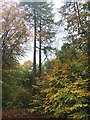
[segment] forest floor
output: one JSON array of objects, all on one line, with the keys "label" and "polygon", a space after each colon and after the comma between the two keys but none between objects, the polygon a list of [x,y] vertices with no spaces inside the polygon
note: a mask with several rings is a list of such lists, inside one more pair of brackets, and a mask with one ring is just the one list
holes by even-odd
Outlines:
[{"label": "forest floor", "polygon": [[66,119],[58,118],[60,119],[54,118],[48,118],[44,117],[41,115],[37,113],[34,114],[26,113],[25,110],[19,109],[15,109],[11,110],[12,109],[8,110],[2,110],[2,120],[14,120],[12,119],[17,120],[68,120]]}]

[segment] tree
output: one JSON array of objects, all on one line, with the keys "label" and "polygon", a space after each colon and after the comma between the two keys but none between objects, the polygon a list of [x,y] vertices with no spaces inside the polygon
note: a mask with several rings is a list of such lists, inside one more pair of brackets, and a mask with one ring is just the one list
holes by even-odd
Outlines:
[{"label": "tree", "polygon": [[19,7],[14,3],[10,4],[12,5],[6,4],[4,3],[2,6],[2,19],[1,21],[3,30],[2,28],[2,32],[1,34],[2,46],[2,66],[5,67],[9,66],[14,59],[14,61],[16,60],[18,56],[22,56],[24,52],[24,48],[23,44],[26,42],[27,42],[29,34],[28,31],[27,24],[24,19],[25,15],[26,17],[25,12],[21,11]]},{"label": "tree", "polygon": [[36,84],[36,79],[35,81],[36,71],[36,11],[34,6],[34,12],[33,10],[34,16],[34,50],[33,63],[33,84],[37,85]]},{"label": "tree", "polygon": [[[34,56],[33,63],[33,69],[34,73],[33,74],[35,78],[36,70],[36,48],[39,49],[39,76],[41,76],[41,68],[42,70],[41,63],[41,59],[42,59],[41,55],[42,51],[41,53],[42,49],[46,55],[47,51],[53,50],[51,49],[53,48],[49,45],[53,42],[52,37],[54,37],[55,33],[53,26],[54,22],[54,15],[52,13],[52,9],[51,4],[52,6],[51,2],[49,5],[47,2],[39,2],[41,3],[35,2],[34,3],[28,2],[29,3],[25,2],[21,2],[21,5],[25,5],[25,4],[29,6],[26,6],[26,11],[28,11],[28,15],[29,17],[31,13],[32,14],[32,18],[34,21],[34,32],[35,30],[34,35],[34,54],[33,58]],[[36,40],[39,41],[39,47],[37,46],[36,41]],[[30,9],[31,7],[31,11]]]},{"label": "tree", "polygon": [[32,65],[32,63],[29,59],[28,61],[25,61],[23,65],[23,66],[26,71],[31,69]]},{"label": "tree", "polygon": [[[68,59],[70,58],[64,59],[68,53],[69,51],[69,57],[71,54],[72,49],[69,49],[69,47],[65,50],[66,49],[61,49],[61,52],[62,50],[64,54],[63,57],[60,53],[59,56],[55,59],[51,60],[50,62],[46,63],[46,69],[44,74],[41,79],[38,79],[38,85],[36,89],[38,90],[38,94],[37,95],[36,94],[34,99],[35,99],[33,104],[37,106],[33,106],[33,110],[32,108],[31,111],[38,111],[46,116],[58,117],[65,118],[73,119],[77,119],[81,120],[84,119],[88,120],[89,114],[89,99],[90,93],[88,89],[88,84],[89,78],[87,75],[88,65],[87,60],[87,56],[84,54],[80,52],[76,53],[76,57],[72,57],[72,59]],[[64,60],[64,62],[62,62],[62,57]],[[64,48],[65,46],[61,47]],[[61,55],[61,58],[60,56]]]},{"label": "tree", "polygon": [[27,23],[24,18],[26,15],[25,11],[22,11],[22,9],[20,9],[18,5],[12,2],[13,3],[2,3],[2,7],[1,11],[2,15],[2,19],[0,21],[2,24],[2,30],[0,38],[2,40],[0,41],[2,44],[2,78],[3,84],[2,82],[3,96],[2,95],[3,103],[3,107],[6,108],[19,107],[23,103],[18,104],[20,103],[16,102],[17,100],[17,96],[19,96],[18,91],[20,91],[20,89],[23,95],[24,87],[23,89],[20,85],[20,83],[23,79],[23,74],[22,70],[19,69],[18,57],[22,56],[24,54],[25,50],[24,48],[25,44],[28,40],[29,35],[30,35],[29,31],[30,31],[27,26]]},{"label": "tree", "polygon": [[[63,11],[61,11],[65,21],[63,22],[66,22],[65,27],[67,31],[66,39],[62,38],[68,42],[62,46],[60,51],[58,53],[57,51],[56,59],[54,59],[48,62],[46,62],[45,66],[46,68],[43,76],[36,81],[38,81],[36,89],[38,90],[38,94],[33,97],[35,97],[33,101],[34,107],[30,110],[33,111],[38,111],[43,114],[47,116],[58,117],[64,118],[84,120],[88,120],[90,108],[89,103],[90,105],[90,90],[88,89],[90,85],[89,82],[89,78],[88,67],[89,69],[88,60],[88,42],[87,33],[89,21],[90,20],[86,19],[89,15],[87,8],[87,4],[83,4],[79,3],[80,4],[68,2],[60,9]],[[85,27],[85,32],[81,32],[83,27]]]},{"label": "tree", "polygon": [[[33,25],[32,23],[34,30],[34,39],[33,37],[34,41],[34,47],[33,60],[33,84],[36,85],[36,79],[35,81],[36,71],[36,28],[37,30],[36,25],[37,25],[36,22],[36,14],[37,16],[36,12],[36,8],[35,10],[36,4],[34,3],[26,2],[20,1],[20,5],[23,6],[24,6],[24,8],[28,13],[26,17],[26,19],[34,19],[33,20]],[[32,15],[31,18],[30,17],[30,15]],[[31,7],[31,11],[30,9]],[[28,6],[25,6],[26,5]]]},{"label": "tree", "polygon": [[87,3],[84,4],[80,2],[65,2],[65,5],[61,7],[59,12],[60,12],[62,16],[62,20],[60,20],[60,23],[66,23],[65,27],[64,25],[64,30],[66,31],[68,35],[66,35],[66,42],[71,43],[71,41],[73,45],[73,43],[76,44],[75,52],[77,48],[78,49],[86,53],[87,55],[88,49],[88,43],[87,45],[88,41],[87,42],[88,28],[89,22],[88,20],[89,12],[87,8],[88,7]]},{"label": "tree", "polygon": [[[89,7],[89,2],[82,3],[80,2],[76,2],[70,3],[72,2],[67,3],[67,1],[64,6],[61,9],[64,19],[66,22],[67,23],[66,28],[68,35],[66,37],[66,41],[70,43],[72,43],[72,47],[74,50],[75,55],[80,52],[82,53],[80,54],[85,54],[87,59],[87,64],[88,62],[89,58],[90,60],[89,54],[90,50],[89,52],[89,43],[90,45],[89,38],[90,37],[89,32],[90,32],[89,27],[90,25],[88,17],[90,16]],[[87,74],[89,74],[88,72],[87,70]],[[69,9],[69,14],[68,12]],[[67,5],[67,9],[66,7]]]},{"label": "tree", "polygon": [[39,41],[39,49],[38,47],[39,51],[39,77],[41,76],[42,70],[42,50],[47,57],[47,52],[52,50],[53,48],[51,47],[51,43],[53,42],[52,38],[54,37],[55,33],[54,26],[53,28],[54,24],[54,15],[52,13],[52,9],[54,8],[50,7],[54,5],[52,3],[42,2],[43,3],[39,3],[36,9],[37,9],[37,29],[38,27],[37,32],[39,38],[36,39]]}]

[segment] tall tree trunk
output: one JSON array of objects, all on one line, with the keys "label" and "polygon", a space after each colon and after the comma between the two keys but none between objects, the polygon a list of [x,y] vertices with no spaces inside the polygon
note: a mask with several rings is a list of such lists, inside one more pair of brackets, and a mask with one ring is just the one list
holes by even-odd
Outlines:
[{"label": "tall tree trunk", "polygon": [[[41,36],[40,34],[39,41],[39,76],[40,78],[42,72],[41,69],[42,71],[41,66],[42,66],[41,63]],[[41,17],[40,19],[40,33],[41,31]]]},{"label": "tall tree trunk", "polygon": [[81,19],[80,18],[79,7],[78,2],[75,2],[74,5],[74,9],[76,13],[78,25],[77,27],[78,31],[78,35],[79,34],[82,28]]},{"label": "tall tree trunk", "polygon": [[33,84],[36,85],[36,79],[35,81],[36,71],[36,13],[34,8],[34,49],[33,62]]},{"label": "tall tree trunk", "polygon": [[[88,51],[89,61],[90,63],[90,23],[88,26],[88,33],[87,31],[88,35]],[[88,4],[88,10],[90,13],[90,2],[86,3]],[[89,17],[88,18],[89,20]]]}]

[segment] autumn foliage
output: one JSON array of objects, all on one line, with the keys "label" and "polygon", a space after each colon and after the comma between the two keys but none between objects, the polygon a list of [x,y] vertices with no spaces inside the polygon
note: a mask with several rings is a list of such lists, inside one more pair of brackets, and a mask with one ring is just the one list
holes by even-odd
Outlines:
[{"label": "autumn foliage", "polygon": [[[22,9],[16,5],[7,6],[7,9],[5,9],[5,5],[3,5],[2,10],[2,26],[3,28],[1,37],[2,41],[2,84],[3,92],[2,96],[3,102],[2,101],[3,113],[3,117],[11,118],[14,117],[18,118],[23,117],[27,117],[25,118],[31,117],[33,118],[37,116],[44,118],[50,118],[54,119],[56,118],[78,120],[89,120],[90,116],[90,87],[89,62],[88,64],[89,58],[89,53],[88,48],[89,44],[88,42],[90,37],[88,27],[89,22],[86,18],[90,15],[88,14],[89,9],[87,8],[88,4],[80,4],[80,8],[76,7],[76,3],[66,3],[60,10],[62,17],[60,21],[56,25],[60,27],[60,24],[66,23],[65,29],[67,33],[65,37],[63,37],[64,42],[61,49],[55,49],[54,53],[55,58],[48,59],[41,64],[41,68],[42,72],[39,77],[38,73],[39,69],[38,65],[36,65],[36,73],[34,77],[36,83],[34,85],[33,78],[33,63],[29,60],[25,61],[24,64],[19,64],[18,57],[22,56],[24,52],[24,45],[28,42],[30,35],[30,30],[28,26],[31,24],[27,20],[27,15],[26,10]],[[49,36],[49,32],[41,31],[42,32],[37,32],[39,37],[45,38],[46,40],[44,44],[48,45],[47,36]],[[79,34],[77,29],[81,29],[82,25],[85,27],[86,33]],[[73,14],[79,17],[81,21],[77,21],[77,20]],[[52,46],[43,46],[49,49],[50,50]],[[37,26],[36,27],[38,30]]]}]

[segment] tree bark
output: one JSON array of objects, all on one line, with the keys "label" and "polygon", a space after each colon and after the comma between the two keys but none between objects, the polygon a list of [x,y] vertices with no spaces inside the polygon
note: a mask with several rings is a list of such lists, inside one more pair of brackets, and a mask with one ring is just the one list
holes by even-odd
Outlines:
[{"label": "tree bark", "polygon": [[79,8],[78,2],[75,2],[74,5],[74,9],[76,13],[78,25],[77,27],[78,31],[78,35],[79,34],[81,29],[82,29],[81,21],[80,17]]},{"label": "tree bark", "polygon": [[36,85],[36,79],[35,81],[36,71],[36,13],[34,8],[34,49],[33,62],[33,84]]},{"label": "tree bark", "polygon": [[[41,72],[42,69],[41,68],[42,65],[41,64],[41,36],[40,34],[39,41],[39,77],[41,77],[42,70]],[[40,33],[41,31],[41,17],[40,19]]]}]

